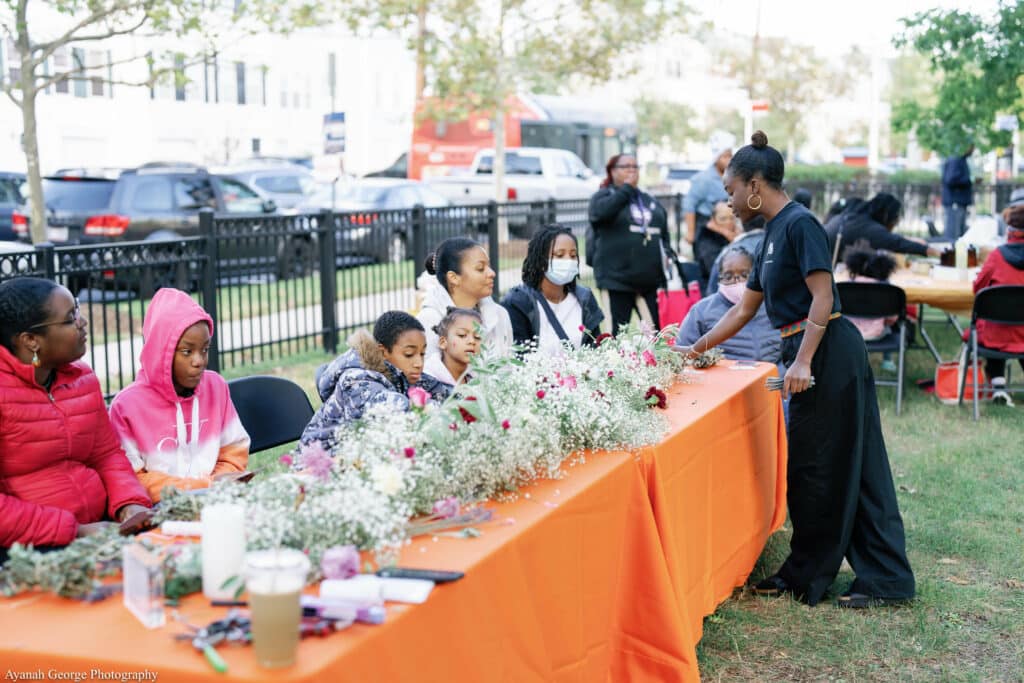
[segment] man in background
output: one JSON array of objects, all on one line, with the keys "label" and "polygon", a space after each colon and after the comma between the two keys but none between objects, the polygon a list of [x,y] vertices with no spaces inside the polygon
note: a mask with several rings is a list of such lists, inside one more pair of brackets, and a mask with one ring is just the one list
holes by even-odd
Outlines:
[{"label": "man in background", "polygon": [[942,168],[942,203],[944,208],[945,218],[944,237],[950,241],[956,241],[965,231],[967,210],[973,202],[973,187],[970,170],[967,161],[968,157],[973,153],[974,148],[971,144],[963,155],[948,157],[944,162]]}]

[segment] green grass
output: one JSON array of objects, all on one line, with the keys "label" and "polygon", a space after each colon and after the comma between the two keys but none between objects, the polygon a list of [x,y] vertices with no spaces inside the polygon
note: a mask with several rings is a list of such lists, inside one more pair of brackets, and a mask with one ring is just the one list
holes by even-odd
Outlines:
[{"label": "green grass", "polygon": [[[698,650],[701,669],[705,681],[1024,681],[1024,414],[1021,407],[982,406],[981,422],[973,423],[969,407],[946,406],[916,388],[913,381],[934,376],[934,361],[925,350],[909,354],[908,382],[902,416],[895,417],[893,388],[878,388],[884,430],[907,534],[908,553],[917,578],[918,598],[908,607],[855,611],[839,610],[826,601],[812,609],[786,598],[764,600],[740,590],[705,621],[705,633]],[[774,572],[787,554],[789,531],[787,527],[772,537],[751,578],[754,582]],[[930,323],[944,358],[952,357],[958,345],[951,328]],[[837,593],[845,589],[853,574],[844,570],[832,588]]]}]

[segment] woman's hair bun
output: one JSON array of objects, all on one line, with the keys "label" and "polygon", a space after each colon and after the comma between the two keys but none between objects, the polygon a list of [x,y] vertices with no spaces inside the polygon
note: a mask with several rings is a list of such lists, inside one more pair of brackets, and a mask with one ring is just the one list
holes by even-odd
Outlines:
[{"label": "woman's hair bun", "polygon": [[765,149],[768,145],[768,139],[766,134],[760,130],[756,130],[751,137],[751,144],[756,149]]},{"label": "woman's hair bun", "polygon": [[424,265],[426,272],[432,275],[436,275],[436,253],[432,252],[426,256],[425,260]]}]

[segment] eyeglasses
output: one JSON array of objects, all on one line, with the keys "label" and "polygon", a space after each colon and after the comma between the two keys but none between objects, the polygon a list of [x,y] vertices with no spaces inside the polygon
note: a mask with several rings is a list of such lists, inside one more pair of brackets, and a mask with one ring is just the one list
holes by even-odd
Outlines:
[{"label": "eyeglasses", "polygon": [[638,170],[639,166],[636,164],[617,164],[613,167],[616,168],[631,170]]},{"label": "eyeglasses", "polygon": [[749,271],[744,271],[739,273],[723,273],[719,275],[718,280],[720,284],[733,284],[739,282],[744,282],[748,280],[749,276]]},{"label": "eyeglasses", "polygon": [[59,325],[77,325],[81,319],[80,304],[76,298],[74,308],[69,319],[38,324],[27,328],[30,330],[41,329],[52,326]]}]

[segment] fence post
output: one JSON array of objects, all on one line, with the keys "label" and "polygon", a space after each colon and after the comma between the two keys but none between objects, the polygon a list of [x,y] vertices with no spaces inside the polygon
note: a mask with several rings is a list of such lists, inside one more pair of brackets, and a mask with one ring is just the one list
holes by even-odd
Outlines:
[{"label": "fence post", "polygon": [[497,300],[500,295],[500,250],[499,239],[498,206],[496,200],[490,200],[487,205],[488,221],[488,250],[490,262],[495,274],[493,297]]},{"label": "fence post", "polygon": [[329,210],[323,210],[319,217],[317,231],[320,247],[320,286],[322,330],[322,341],[324,350],[332,354],[337,354],[338,339],[336,310],[337,296],[337,288],[336,269],[337,237],[335,229],[336,216]]},{"label": "fence post", "polygon": [[411,219],[411,233],[412,255],[414,263],[414,284],[424,270],[424,266],[427,254],[426,233],[426,215],[424,206],[421,204],[417,204],[412,208]]},{"label": "fence post", "polygon": [[[218,245],[213,210],[209,208],[204,208],[199,211],[199,231],[203,239],[203,248],[206,259],[201,282],[203,302],[203,307],[213,320],[215,330],[221,328],[217,310],[217,296],[216,289],[219,273]],[[217,340],[220,335],[215,335],[211,340],[208,358],[208,368],[216,373],[220,371],[218,344]]]},{"label": "fence post", "polygon": [[42,258],[43,262],[42,268],[45,278],[54,281],[56,280],[56,269],[54,261],[54,244],[51,242],[43,242],[34,246],[35,248],[38,268],[38,259]]}]

